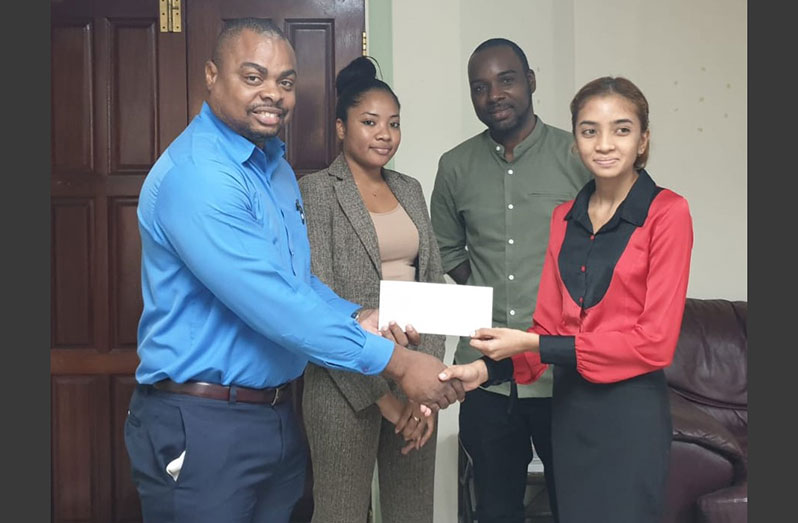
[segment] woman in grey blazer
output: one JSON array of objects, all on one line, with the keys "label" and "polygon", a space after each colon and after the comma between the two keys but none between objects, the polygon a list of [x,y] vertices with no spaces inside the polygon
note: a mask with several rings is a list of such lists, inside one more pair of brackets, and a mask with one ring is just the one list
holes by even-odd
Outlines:
[{"label": "woman in grey blazer", "polygon": [[[361,56],[340,72],[335,82],[338,95],[336,129],[343,151],[327,169],[303,176],[300,181],[311,248],[312,272],[342,297],[371,309],[379,306],[379,283],[382,278],[444,283],[441,261],[420,182],[409,176],[383,168],[400,145],[399,102],[389,86],[377,78],[374,63]],[[395,384],[380,376],[367,376],[309,365],[305,372],[303,406],[314,477],[314,523],[350,523],[367,521],[373,469],[378,462],[382,523],[432,523],[433,490],[437,416],[424,417],[418,405],[408,401]],[[442,359],[445,351],[443,336],[422,335],[418,349]]]}]

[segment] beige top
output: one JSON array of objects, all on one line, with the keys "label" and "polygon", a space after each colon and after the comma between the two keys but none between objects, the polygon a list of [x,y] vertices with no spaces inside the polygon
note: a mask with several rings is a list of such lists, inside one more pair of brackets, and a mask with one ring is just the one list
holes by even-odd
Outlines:
[{"label": "beige top", "polygon": [[418,255],[419,241],[419,235],[416,227],[402,205],[398,204],[393,210],[381,213],[369,212],[372,219],[377,237],[381,261],[382,280],[388,280],[415,281],[416,277],[415,261]]}]

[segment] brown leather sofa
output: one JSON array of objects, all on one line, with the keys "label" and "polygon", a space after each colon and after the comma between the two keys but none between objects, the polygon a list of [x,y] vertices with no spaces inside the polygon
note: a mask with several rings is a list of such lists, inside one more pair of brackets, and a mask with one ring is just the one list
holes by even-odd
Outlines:
[{"label": "brown leather sofa", "polygon": [[747,302],[741,301],[687,299],[680,337],[673,362],[665,371],[669,382],[673,430],[665,523],[746,523],[747,517]]}]

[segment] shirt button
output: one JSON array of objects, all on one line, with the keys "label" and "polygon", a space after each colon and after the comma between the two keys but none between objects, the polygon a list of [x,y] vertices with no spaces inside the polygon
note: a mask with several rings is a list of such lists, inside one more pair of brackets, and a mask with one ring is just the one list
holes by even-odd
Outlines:
[{"label": "shirt button", "polygon": [[515,311],[514,310],[510,310],[509,312],[511,316],[514,316],[515,315]]},{"label": "shirt button", "polygon": [[512,210],[514,208],[513,204],[509,204],[508,207],[508,209]]},{"label": "shirt button", "polygon": [[585,272],[586,270],[586,268],[583,264],[580,269],[582,271],[580,272]]},{"label": "shirt button", "polygon": [[580,303],[583,303],[583,297],[580,297],[579,300]]},{"label": "shirt button", "polygon": [[501,151],[501,147],[500,146],[496,146],[496,151]]},{"label": "shirt button", "polygon": [[513,169],[508,169],[507,174],[512,175],[514,173]]},{"label": "shirt button", "polygon": [[513,239],[509,239],[508,242],[508,243],[512,245],[513,243],[514,245],[514,241]]},{"label": "shirt button", "polygon": [[510,274],[508,277],[509,280],[514,280],[514,275]]},{"label": "shirt button", "polygon": [[594,240],[595,236],[596,235],[591,235],[590,238],[590,240]]}]

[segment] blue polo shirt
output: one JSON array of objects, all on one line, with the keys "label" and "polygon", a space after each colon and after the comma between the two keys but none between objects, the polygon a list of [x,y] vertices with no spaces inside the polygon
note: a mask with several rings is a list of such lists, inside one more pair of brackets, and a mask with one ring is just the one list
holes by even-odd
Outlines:
[{"label": "blue polo shirt", "polygon": [[193,380],[258,388],[275,386],[300,376],[308,360],[323,366],[373,374],[383,371],[395,346],[388,340],[364,331],[350,315],[359,306],[337,296],[310,272],[310,252],[300,194],[294,173],[284,157],[285,145],[277,136],[266,141],[263,150],[232,130],[204,104],[200,113],[163,153],[144,180],[137,209],[142,245],[142,278],[143,310],[138,329],[138,355],[141,360],[135,375],[139,383],[149,384],[168,378],[178,382]]}]

